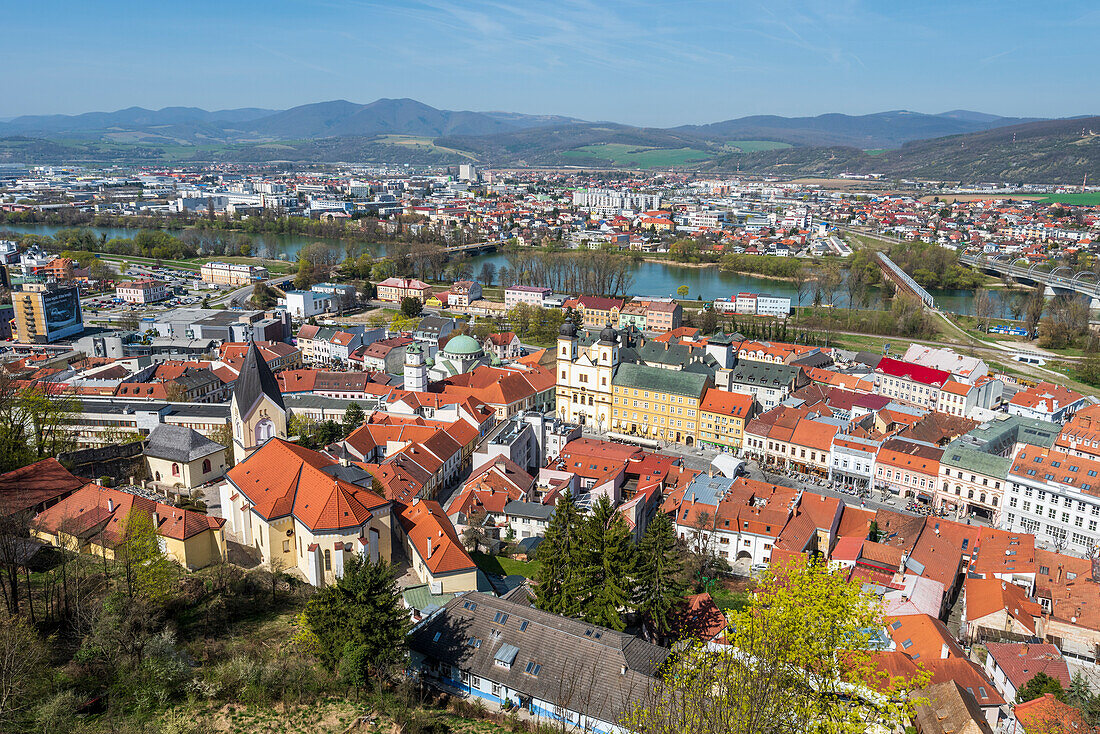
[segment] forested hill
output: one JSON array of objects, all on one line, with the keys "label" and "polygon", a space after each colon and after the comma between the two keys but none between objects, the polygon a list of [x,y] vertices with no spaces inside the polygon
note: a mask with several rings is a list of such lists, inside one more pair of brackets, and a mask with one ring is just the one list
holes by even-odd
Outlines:
[{"label": "forested hill", "polygon": [[898,149],[874,154],[848,147],[805,147],[718,157],[704,166],[707,171],[739,170],[782,175],[833,174],[844,172],[870,173],[928,179],[980,181],[1079,183],[1087,173],[1090,179],[1100,178],[1100,116],[1028,123],[979,132],[911,142]]}]

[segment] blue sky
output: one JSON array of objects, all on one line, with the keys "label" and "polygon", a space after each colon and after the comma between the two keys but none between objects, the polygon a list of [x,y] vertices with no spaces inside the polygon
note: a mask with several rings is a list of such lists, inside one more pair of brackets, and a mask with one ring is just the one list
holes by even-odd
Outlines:
[{"label": "blue sky", "polygon": [[217,109],[250,106],[277,108],[333,99],[367,102],[382,97],[410,97],[440,108],[548,113],[655,126],[717,121],[750,114],[811,115],[832,112],[859,114],[894,109],[940,112],[959,107],[1005,115],[1051,117],[1100,113],[1097,42],[1100,8],[1095,2],[866,2],[835,0],[820,2],[673,0],[459,0],[306,0],[138,2],[40,0],[32,3],[8,3],[2,12],[0,117],[180,105]]}]

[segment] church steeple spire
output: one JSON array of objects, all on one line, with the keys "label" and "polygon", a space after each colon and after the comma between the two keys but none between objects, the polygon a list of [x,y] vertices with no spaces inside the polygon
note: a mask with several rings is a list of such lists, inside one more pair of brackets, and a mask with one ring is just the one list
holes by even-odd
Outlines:
[{"label": "church steeple spire", "polygon": [[235,383],[231,400],[231,417],[234,442],[234,457],[237,462],[242,461],[272,437],[286,438],[287,432],[286,409],[277,380],[254,342],[250,341],[249,348],[243,361]]}]

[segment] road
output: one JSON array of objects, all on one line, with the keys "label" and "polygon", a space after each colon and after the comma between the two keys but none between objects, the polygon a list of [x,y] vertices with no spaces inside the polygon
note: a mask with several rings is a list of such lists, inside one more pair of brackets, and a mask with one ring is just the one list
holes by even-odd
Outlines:
[{"label": "road", "polygon": [[[214,305],[243,306],[250,297],[256,284],[249,284],[210,299],[210,303]],[[267,280],[262,282],[270,286],[277,286],[293,279],[294,275],[286,275],[278,278]]]}]

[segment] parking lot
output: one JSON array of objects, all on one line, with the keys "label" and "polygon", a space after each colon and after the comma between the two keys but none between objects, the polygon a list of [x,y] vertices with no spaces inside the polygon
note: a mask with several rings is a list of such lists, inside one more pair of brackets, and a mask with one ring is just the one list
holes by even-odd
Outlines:
[{"label": "parking lot", "polygon": [[[94,294],[82,299],[82,304],[86,317],[94,317],[100,320],[115,320],[127,317],[130,314],[142,314],[181,307],[199,307],[207,297],[218,295],[222,290],[217,288],[196,287],[196,283],[200,282],[200,276],[197,271],[140,264],[130,264],[125,273],[128,279],[136,280],[151,279],[164,283],[169,297],[156,302],[143,304],[131,304],[116,296],[114,292]],[[116,285],[128,282],[119,280]]]}]

